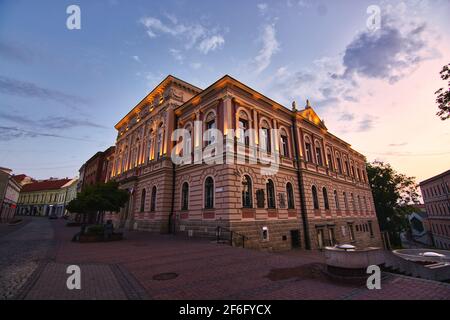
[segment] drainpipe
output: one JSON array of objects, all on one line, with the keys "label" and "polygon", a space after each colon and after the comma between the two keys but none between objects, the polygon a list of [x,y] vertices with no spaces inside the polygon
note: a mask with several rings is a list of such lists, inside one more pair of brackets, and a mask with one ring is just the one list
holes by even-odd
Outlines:
[{"label": "drainpipe", "polygon": [[[175,193],[175,177],[175,165],[172,160],[172,198],[168,224],[168,232],[171,233],[175,234],[176,233],[175,224],[175,219],[173,219],[174,213]],[[178,128],[177,127],[178,117],[175,113],[174,118],[174,129]]]},{"label": "drainpipe", "polygon": [[309,232],[309,228],[307,216],[307,211],[305,199],[305,192],[303,182],[303,175],[301,169],[301,165],[299,147],[299,142],[297,126],[296,119],[296,111],[294,111],[294,115],[292,119],[292,126],[291,128],[294,140],[294,148],[297,165],[297,170],[298,187],[300,191],[301,214],[302,218],[304,233],[305,248],[308,250],[311,250],[311,246]]}]

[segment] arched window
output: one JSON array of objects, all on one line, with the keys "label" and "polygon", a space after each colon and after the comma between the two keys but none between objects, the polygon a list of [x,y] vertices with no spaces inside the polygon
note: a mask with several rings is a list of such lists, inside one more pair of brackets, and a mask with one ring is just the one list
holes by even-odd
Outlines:
[{"label": "arched window", "polygon": [[334,171],[334,167],[333,163],[332,156],[330,149],[327,149],[327,158],[328,166],[329,170]]},{"label": "arched window", "polygon": [[327,190],[324,186],[323,188],[322,192],[323,190],[324,205],[326,210],[327,210],[331,209],[329,208],[329,204]]},{"label": "arched window", "polygon": [[319,209],[319,204],[317,190],[315,186],[312,186],[312,191],[313,201],[314,209]]},{"label": "arched window", "polygon": [[182,186],[181,198],[182,202],[181,210],[188,210],[188,206],[189,188],[189,184],[186,182],[184,182]]},{"label": "arched window", "polygon": [[336,158],[338,173],[341,174],[342,174],[342,162],[339,154],[337,152],[336,154]]},{"label": "arched window", "polygon": [[312,162],[312,148],[311,143],[309,137],[305,137],[305,143],[306,161],[308,162]]},{"label": "arched window", "polygon": [[156,202],[157,190],[156,186],[153,186],[151,196],[151,206],[150,211],[153,212],[155,211],[156,207]]},{"label": "arched window", "polygon": [[294,204],[294,196],[292,184],[289,181],[286,186],[287,201],[288,203],[288,209],[294,209],[295,205]]},{"label": "arched window", "polygon": [[163,152],[162,148],[163,140],[163,127],[162,122],[159,126],[158,131],[157,142],[156,157],[157,161],[161,156]]},{"label": "arched window", "polygon": [[334,197],[336,209],[339,210],[340,208],[339,203],[338,194],[336,190],[334,190]]},{"label": "arched window", "polygon": [[274,184],[272,180],[270,179],[269,179],[266,184],[267,202],[268,207],[269,209],[273,209],[276,208],[275,201],[275,195]]},{"label": "arched window", "polygon": [[347,158],[344,158],[345,167],[346,173],[349,177],[350,176],[349,165]]},{"label": "arched window", "polygon": [[266,152],[271,152],[271,145],[270,128],[269,124],[265,121],[264,120],[261,127],[261,131],[260,145],[262,150]]},{"label": "arched window", "polygon": [[322,154],[321,148],[320,146],[320,142],[316,141],[316,154],[317,164],[321,166],[323,165]]},{"label": "arched window", "polygon": [[249,120],[247,115],[245,112],[241,111],[239,114],[239,120],[238,125],[239,133],[239,143],[244,144],[246,145],[244,146],[249,146],[250,144],[249,131],[248,132],[249,126]]},{"label": "arched window", "polygon": [[204,207],[207,209],[212,209],[214,206],[214,182],[212,177],[207,177],[204,184],[204,193],[205,191],[204,198]]},{"label": "arched window", "polygon": [[287,134],[284,129],[281,132],[280,139],[281,151],[281,155],[285,157],[289,157],[288,135]]},{"label": "arched window", "polygon": [[251,208],[253,207],[252,202],[252,185],[251,178],[247,175],[245,175],[242,180],[242,204],[243,208]]},{"label": "arched window", "polygon": [[140,208],[140,212],[144,212],[145,206],[146,190],[145,188],[144,188],[141,193],[141,199]]},{"label": "arched window", "polygon": [[206,139],[205,146],[215,143],[215,134],[214,129],[216,129],[215,114],[212,112],[211,112],[207,115],[206,120],[206,129],[205,127],[206,133]]}]

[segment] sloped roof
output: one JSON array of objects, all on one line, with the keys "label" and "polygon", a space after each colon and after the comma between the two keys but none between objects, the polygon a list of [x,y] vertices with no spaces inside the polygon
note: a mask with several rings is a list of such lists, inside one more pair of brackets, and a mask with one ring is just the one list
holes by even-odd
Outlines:
[{"label": "sloped roof", "polygon": [[56,180],[48,180],[37,182],[32,183],[24,185],[21,192],[45,191],[43,190],[54,190],[59,189],[70,181],[72,180],[70,179],[60,179]]}]

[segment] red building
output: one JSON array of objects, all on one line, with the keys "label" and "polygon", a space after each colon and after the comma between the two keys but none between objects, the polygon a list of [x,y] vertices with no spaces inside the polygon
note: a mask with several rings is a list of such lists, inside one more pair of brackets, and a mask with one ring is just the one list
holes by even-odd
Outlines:
[{"label": "red building", "polygon": [[450,170],[447,171],[430,178],[420,183],[420,188],[428,216],[429,226],[433,239],[434,245],[440,249],[450,249]]},{"label": "red building", "polygon": [[79,180],[83,182],[81,188],[83,190],[87,186],[89,186],[105,182],[107,177],[108,165],[109,161],[108,160],[115,152],[115,148],[116,147],[112,146],[107,149],[103,151],[98,152],[87,161],[84,165],[84,173],[82,179]]}]

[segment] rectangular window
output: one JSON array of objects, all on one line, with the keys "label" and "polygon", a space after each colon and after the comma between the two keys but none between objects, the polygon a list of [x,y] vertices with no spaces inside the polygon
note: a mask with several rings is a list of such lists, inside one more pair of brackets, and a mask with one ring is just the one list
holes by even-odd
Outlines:
[{"label": "rectangular window", "polygon": [[288,146],[288,140],[287,136],[281,136],[281,140],[282,154],[285,157],[289,157]]},{"label": "rectangular window", "polygon": [[306,143],[305,145],[306,153],[306,159],[308,162],[312,162],[312,157],[311,152],[312,152],[311,148],[311,144],[310,143]]},{"label": "rectangular window", "polygon": [[317,162],[321,167],[323,164],[321,150],[321,148],[320,147],[316,147],[316,154]]}]

